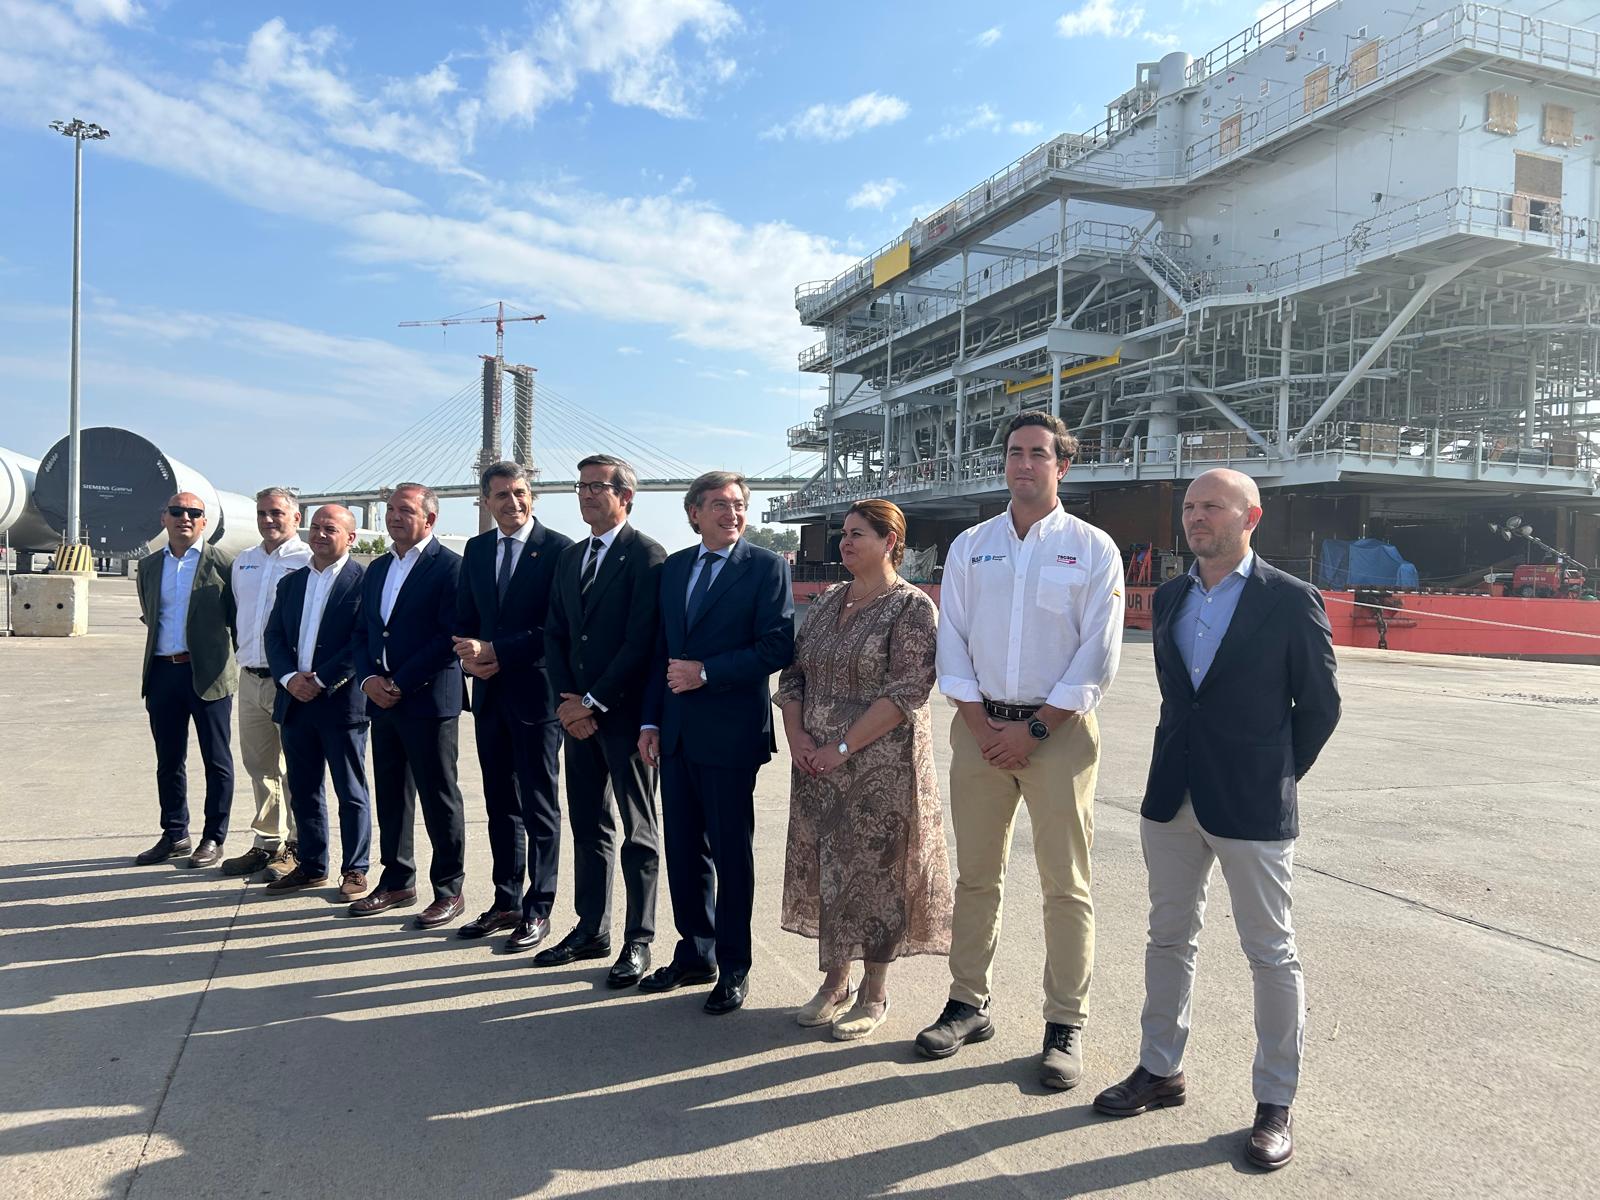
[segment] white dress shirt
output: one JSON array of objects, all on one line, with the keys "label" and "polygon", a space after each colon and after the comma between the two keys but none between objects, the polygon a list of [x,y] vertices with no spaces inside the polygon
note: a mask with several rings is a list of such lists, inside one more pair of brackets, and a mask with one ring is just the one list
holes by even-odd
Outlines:
[{"label": "white dress shirt", "polygon": [[[297,643],[298,652],[297,669],[302,673],[311,671],[322,617],[334,584],[349,558],[347,553],[323,571],[312,564],[308,566],[308,576]],[[284,685],[294,676],[290,673],[280,678],[279,682]],[[326,686],[321,679],[312,675],[318,686]]]},{"label": "white dress shirt", "polygon": [[1021,705],[1045,704],[1080,713],[1096,708],[1114,677],[1120,658],[1124,609],[1121,557],[1110,535],[1065,512],[1059,505],[1019,539],[1009,511],[960,533],[951,544],[942,581],[937,646],[937,666],[939,689],[954,702],[991,701]]},{"label": "white dress shirt", "polygon": [[[508,535],[496,527],[497,544],[495,564],[495,579],[498,580],[503,561],[507,553],[513,554],[510,570],[513,575],[520,562],[520,558],[534,527],[534,520],[531,516],[519,529]],[[511,539],[509,547],[506,539]]]},{"label": "white dress shirt", "polygon": [[160,595],[155,655],[165,657],[187,652],[186,617],[200,557],[200,548],[196,545],[191,547],[181,556],[174,555],[169,547],[162,551]]},{"label": "white dress shirt", "polygon": [[231,571],[238,616],[238,642],[237,659],[240,667],[263,668],[269,666],[264,648],[264,631],[274,605],[278,585],[287,574],[310,563],[311,549],[297,536],[292,536],[274,551],[268,552],[259,544],[242,551],[234,561]]},{"label": "white dress shirt", "polygon": [[380,619],[386,624],[390,618],[401,589],[423,553],[435,539],[430,534],[403,555],[393,548],[389,551],[393,559],[386,576],[380,606]]},{"label": "white dress shirt", "polygon": [[[615,540],[626,521],[615,526],[607,532],[596,535],[591,535],[586,544],[586,549],[580,564],[580,580],[589,567],[589,560],[592,555],[596,558],[594,569],[597,574],[611,545]],[[597,556],[593,549],[593,541],[597,537],[601,543]]]}]

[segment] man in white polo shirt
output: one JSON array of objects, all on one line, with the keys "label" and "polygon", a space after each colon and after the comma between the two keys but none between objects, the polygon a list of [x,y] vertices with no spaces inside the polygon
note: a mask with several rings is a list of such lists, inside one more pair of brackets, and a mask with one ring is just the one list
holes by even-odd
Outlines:
[{"label": "man in white polo shirt", "polygon": [[952,986],[944,1012],[916,1041],[925,1057],[947,1058],[967,1042],[993,1037],[990,992],[1007,858],[1019,800],[1027,803],[1043,896],[1045,1028],[1041,1081],[1048,1087],[1075,1087],[1082,1074],[1081,1036],[1092,969],[1094,932],[1090,864],[1099,740],[1094,711],[1117,671],[1123,625],[1122,558],[1109,535],[1062,510],[1057,493],[1077,444],[1062,422],[1047,413],[1029,410],[1013,418],[1007,431],[1005,473],[1012,501],[1005,512],[959,534],[950,547],[941,589],[937,660],[938,687],[960,710],[952,723],[951,804],[958,868],[950,959]]},{"label": "man in white polo shirt", "polygon": [[223,861],[221,870],[227,875],[251,875],[266,868],[273,879],[293,869],[292,852],[295,827],[285,783],[286,771],[278,727],[272,719],[277,693],[262,640],[281,579],[311,562],[311,550],[298,535],[300,509],[294,495],[283,488],[269,487],[256,494],[257,524],[263,542],[240,553],[232,565],[232,585],[238,607],[238,658],[240,677],[237,710],[241,756],[255,793],[254,844],[241,855]]}]

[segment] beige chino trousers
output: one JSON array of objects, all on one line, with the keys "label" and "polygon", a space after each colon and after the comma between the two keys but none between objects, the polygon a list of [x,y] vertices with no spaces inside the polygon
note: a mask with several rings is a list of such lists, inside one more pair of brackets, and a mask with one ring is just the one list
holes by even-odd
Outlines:
[{"label": "beige chino trousers", "polygon": [[254,847],[275,851],[283,842],[294,840],[296,831],[285,782],[286,771],[279,730],[272,718],[276,689],[274,681],[240,670],[237,707],[241,761],[251,779],[255,803],[255,816],[251,827],[255,836]]},{"label": "beige chino trousers", "polygon": [[990,995],[993,960],[1000,932],[1003,888],[1019,801],[1027,803],[1042,892],[1046,958],[1043,982],[1045,1021],[1064,1024],[1084,1025],[1093,964],[1094,934],[1090,855],[1093,837],[1093,798],[1098,766],[1099,736],[1093,712],[1064,723],[1035,748],[1026,767],[1012,772],[986,763],[976,740],[959,712],[952,723],[951,803],[958,869],[950,955],[951,997],[980,1007]]}]

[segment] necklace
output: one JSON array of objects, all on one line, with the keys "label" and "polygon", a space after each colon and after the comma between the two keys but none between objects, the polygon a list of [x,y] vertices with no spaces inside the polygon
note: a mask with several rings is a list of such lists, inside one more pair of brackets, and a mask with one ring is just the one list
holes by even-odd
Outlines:
[{"label": "necklace", "polygon": [[887,582],[867,595],[853,600],[849,598],[849,592],[846,593],[847,597],[844,607],[849,610],[858,604],[863,603],[888,590],[890,584]]}]

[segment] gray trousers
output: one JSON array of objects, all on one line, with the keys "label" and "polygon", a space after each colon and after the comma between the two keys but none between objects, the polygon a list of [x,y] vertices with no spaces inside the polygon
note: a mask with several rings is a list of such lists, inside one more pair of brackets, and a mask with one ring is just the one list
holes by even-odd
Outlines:
[{"label": "gray trousers", "polygon": [[1167,1076],[1180,1071],[1188,1034],[1199,933],[1203,925],[1207,890],[1214,864],[1220,862],[1231,898],[1238,937],[1252,970],[1257,1048],[1252,1079],[1257,1102],[1290,1106],[1297,1087],[1302,1050],[1305,1009],[1301,965],[1297,955],[1291,919],[1293,840],[1257,841],[1215,837],[1201,828],[1187,799],[1172,821],[1163,823],[1141,818],[1141,839],[1149,880],[1150,913],[1146,960],[1146,997],[1142,1017],[1141,1065],[1154,1075]]}]

